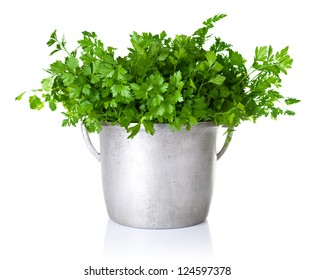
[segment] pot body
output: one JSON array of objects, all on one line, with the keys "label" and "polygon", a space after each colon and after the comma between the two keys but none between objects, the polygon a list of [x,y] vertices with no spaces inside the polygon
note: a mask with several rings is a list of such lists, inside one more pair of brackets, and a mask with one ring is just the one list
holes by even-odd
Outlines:
[{"label": "pot body", "polygon": [[133,227],[155,229],[177,228],[191,226],[203,222],[208,214],[212,193],[217,158],[216,149],[216,138],[218,127],[206,122],[193,127],[188,131],[173,132],[169,130],[168,124],[155,124],[155,133],[152,137],[142,128],[133,139],[127,139],[126,130],[117,125],[103,125],[100,135],[100,156],[103,188],[106,205],[109,217],[114,221],[120,224]]}]

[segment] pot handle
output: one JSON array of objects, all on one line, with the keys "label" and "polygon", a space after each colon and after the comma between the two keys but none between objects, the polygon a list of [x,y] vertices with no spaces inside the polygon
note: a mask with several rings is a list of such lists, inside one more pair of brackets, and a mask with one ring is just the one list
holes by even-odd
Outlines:
[{"label": "pot handle", "polygon": [[219,160],[226,151],[231,141],[233,135],[234,127],[229,127],[231,128],[228,128],[227,134],[224,144],[222,148],[217,154],[217,160]]},{"label": "pot handle", "polygon": [[87,130],[83,123],[82,125],[81,123],[81,129],[84,140],[87,147],[94,157],[99,161],[100,161],[100,153],[96,150],[91,141]]}]

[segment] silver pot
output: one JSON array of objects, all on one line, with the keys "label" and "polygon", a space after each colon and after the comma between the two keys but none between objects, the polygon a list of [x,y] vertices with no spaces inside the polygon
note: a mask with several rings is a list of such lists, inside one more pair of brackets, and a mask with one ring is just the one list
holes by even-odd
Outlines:
[{"label": "silver pot", "polygon": [[93,146],[85,127],[82,126],[83,135],[88,148],[101,163],[102,181],[106,205],[109,217],[114,221],[125,226],[153,229],[163,229],[187,227],[201,223],[207,218],[213,189],[216,161],[220,158],[227,148],[227,141],[220,152],[216,154],[216,139],[218,127],[208,122],[204,122],[193,127],[188,131],[184,129],[180,132],[171,132],[167,124],[155,124],[155,133],[152,137],[142,127],[134,139],[127,139],[128,135],[125,129],[117,125],[103,125],[100,135],[100,154]]}]

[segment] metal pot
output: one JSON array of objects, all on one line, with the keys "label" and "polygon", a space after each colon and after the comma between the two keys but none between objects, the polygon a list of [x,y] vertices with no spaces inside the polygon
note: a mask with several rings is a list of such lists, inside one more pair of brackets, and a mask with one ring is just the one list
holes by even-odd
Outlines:
[{"label": "metal pot", "polygon": [[227,141],[220,152],[216,154],[216,139],[218,127],[209,122],[202,122],[188,130],[183,129],[179,132],[171,132],[167,124],[155,124],[155,133],[152,137],[142,127],[134,139],[127,139],[128,135],[125,129],[117,125],[103,125],[100,135],[100,153],[93,147],[86,129],[82,124],[82,131],[87,146],[92,153],[101,163],[102,181],[106,205],[109,217],[114,221],[125,226],[153,229],[165,229],[186,227],[198,224],[204,221],[207,217],[213,190],[216,162],[226,150],[228,145]]}]

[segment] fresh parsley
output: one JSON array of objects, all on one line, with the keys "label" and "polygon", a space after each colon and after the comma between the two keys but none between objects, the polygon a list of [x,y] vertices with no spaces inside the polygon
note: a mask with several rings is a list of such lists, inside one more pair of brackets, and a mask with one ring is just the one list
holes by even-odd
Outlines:
[{"label": "fresh parsley", "polygon": [[[80,120],[90,132],[100,132],[102,123],[118,124],[128,130],[130,139],[134,137],[142,124],[148,133],[154,134],[154,123],[169,123],[170,129],[179,130],[183,127],[189,129],[200,122],[208,121],[231,128],[237,126],[243,121],[249,120],[253,121],[263,116],[269,116],[274,119],[283,114],[294,116],[294,112],[285,108],[300,101],[282,96],[278,90],[281,86],[281,75],[286,74],[293,61],[288,53],[288,46],[277,52],[270,46],[256,47],[253,64],[247,68],[245,59],[227,43],[209,33],[215,23],[227,15],[219,14],[203,22],[203,26],[190,35],[178,35],[173,38],[168,37],[165,31],[158,34],[144,33],[140,34],[133,32],[130,36],[131,45],[128,54],[123,57],[115,55],[115,48],[105,46],[94,32],[82,32],[83,38],[78,41],[78,47],[72,51],[67,50],[64,36],[60,41],[55,30],[51,35],[47,45],[54,48],[49,55],[59,52],[64,52],[64,59],[53,62],[47,71],[50,75],[41,82],[42,86],[29,97],[30,108],[40,110],[46,102],[53,112],[60,103],[64,109],[62,126],[75,126]],[[24,93],[15,98],[20,101]]]}]

